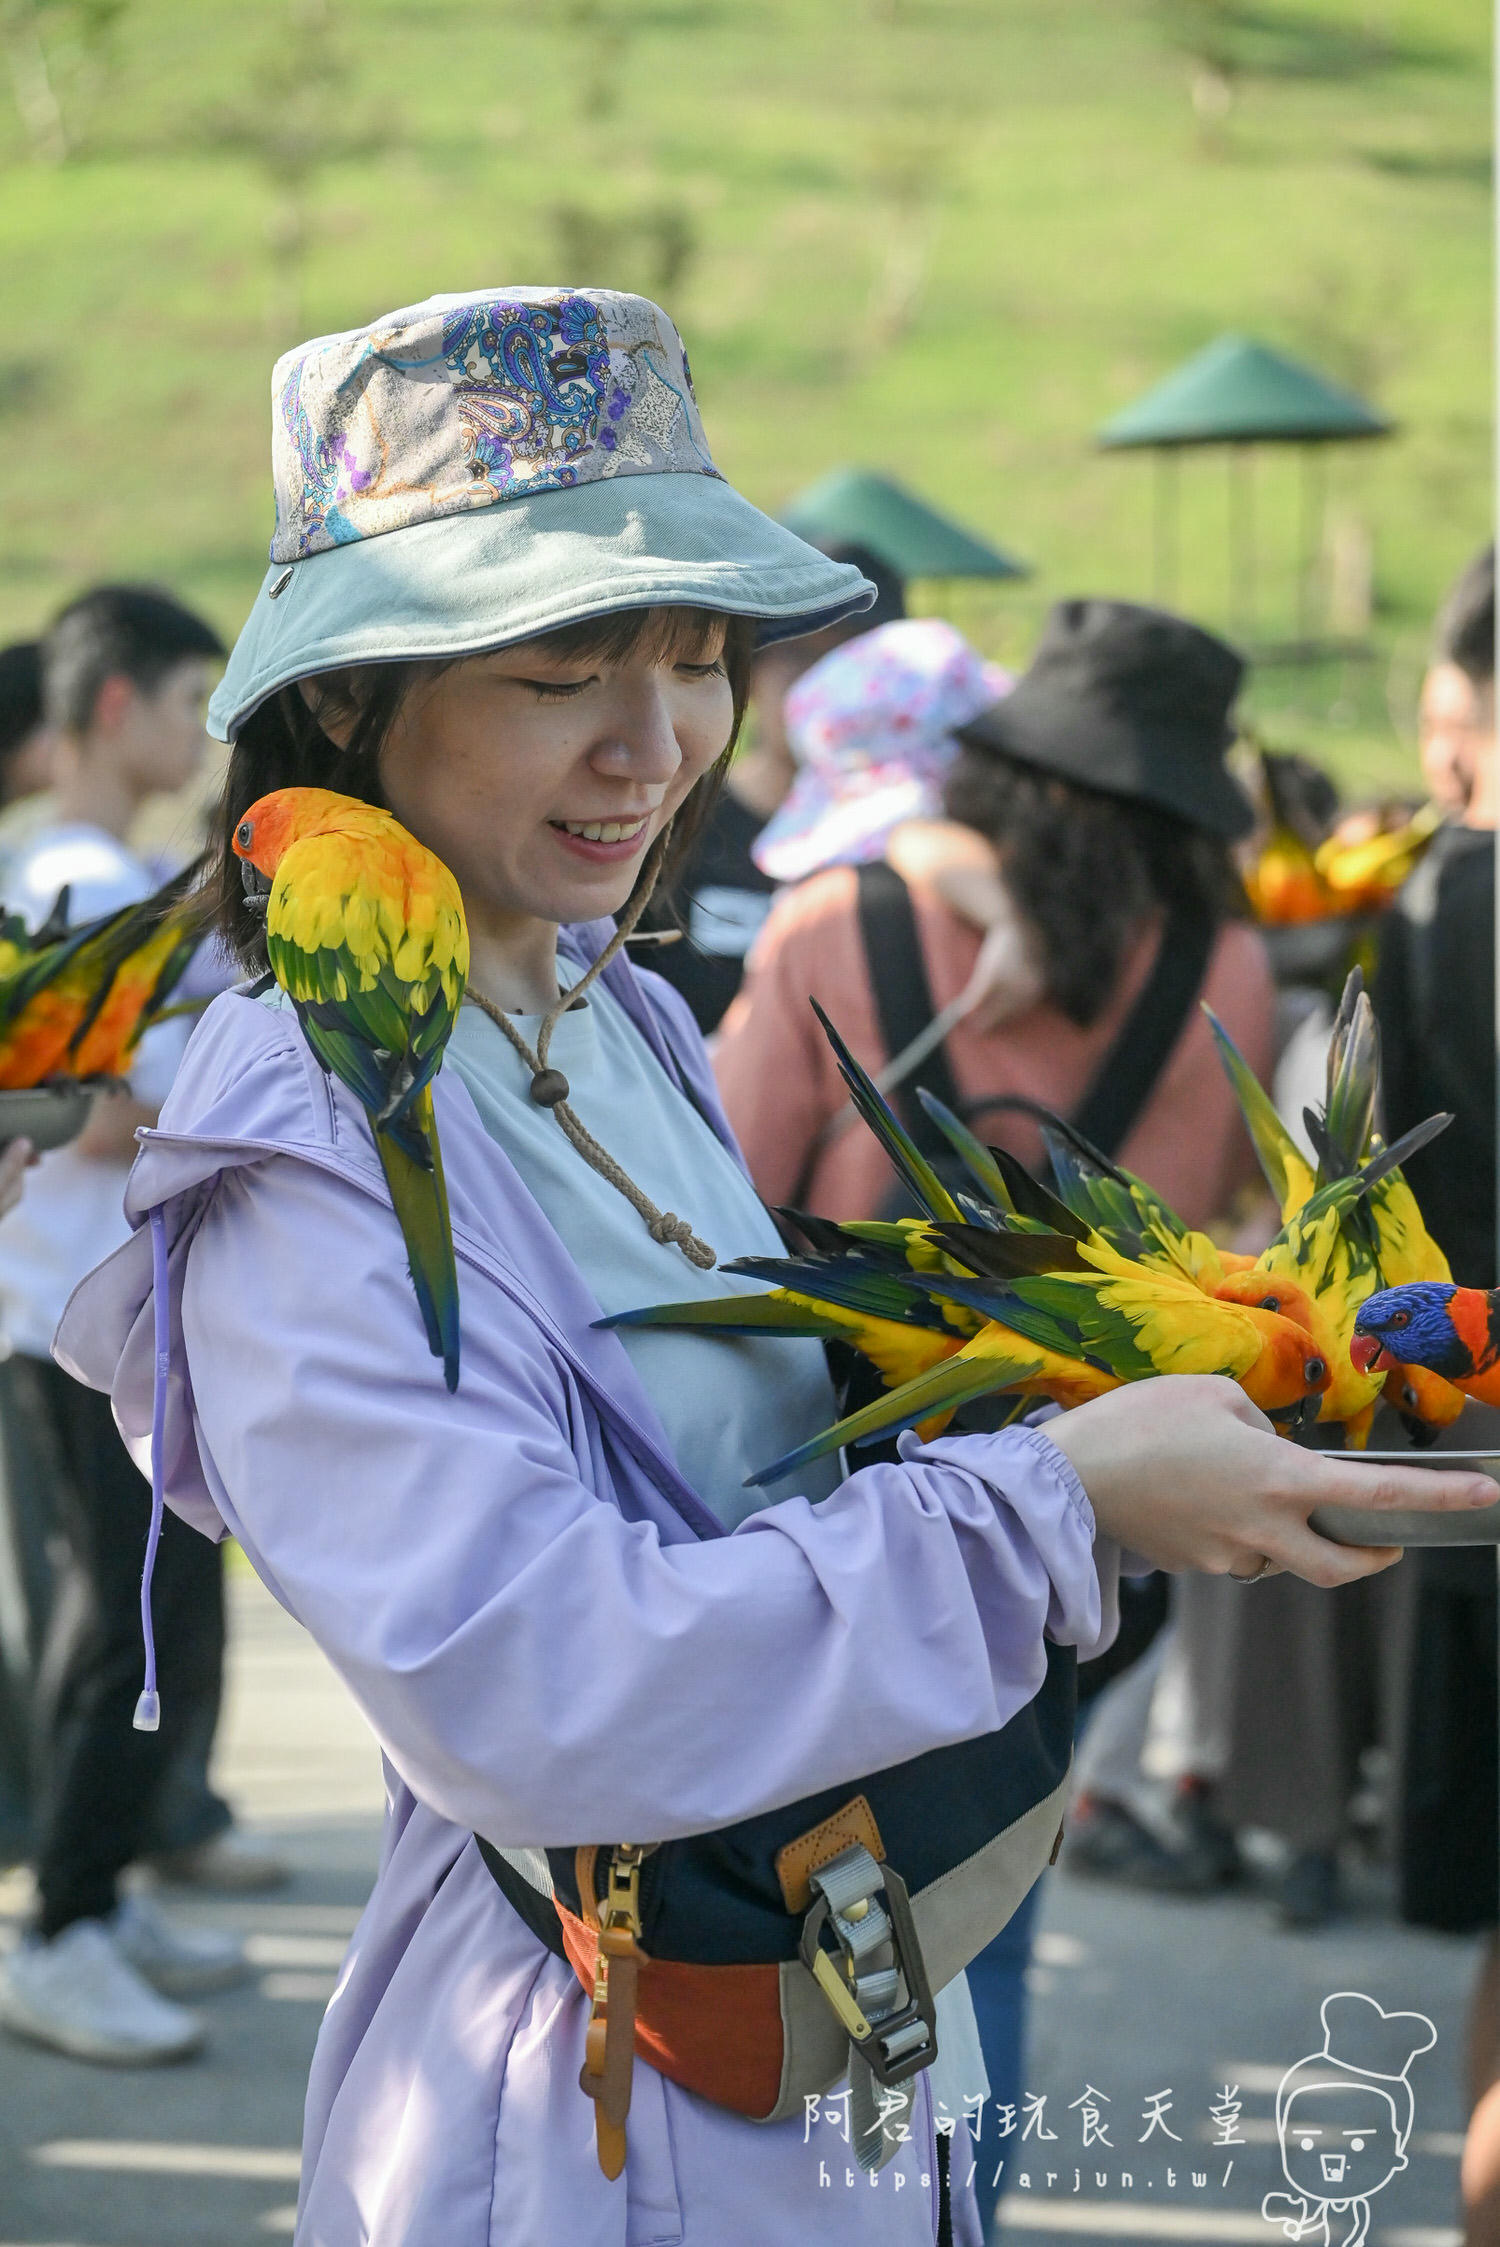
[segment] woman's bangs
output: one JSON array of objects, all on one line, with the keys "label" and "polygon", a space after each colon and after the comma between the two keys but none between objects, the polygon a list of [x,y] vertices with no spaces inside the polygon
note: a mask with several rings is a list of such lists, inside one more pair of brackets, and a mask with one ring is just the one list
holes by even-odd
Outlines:
[{"label": "woman's bangs", "polygon": [[538,637],[533,644],[555,656],[620,662],[634,657],[656,662],[711,662],[721,655],[737,621],[719,612],[686,606],[659,606],[604,614]]}]

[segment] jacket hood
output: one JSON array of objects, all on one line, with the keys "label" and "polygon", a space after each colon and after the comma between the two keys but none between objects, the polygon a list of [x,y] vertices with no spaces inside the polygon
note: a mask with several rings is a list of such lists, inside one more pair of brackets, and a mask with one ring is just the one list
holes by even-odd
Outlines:
[{"label": "jacket hood", "polygon": [[[225,1532],[199,1462],[182,1328],[181,1298],[188,1253],[223,1173],[275,1159],[300,1160],[369,1197],[372,1221],[390,1229],[391,1256],[404,1254],[367,1118],[352,1094],[320,1068],[290,1008],[264,1005],[241,988],[216,998],[197,1027],[157,1126],[142,1133],[124,1201],[133,1236],[79,1284],[65,1310],[52,1348],[59,1365],[86,1385],[113,1394],[116,1419],[129,1442],[150,1435],[156,1374],[150,1212],[161,1210],[166,1233],[171,1312],[162,1470],[171,1508],[211,1537]],[[482,1317],[487,1279],[529,1315],[539,1354],[563,1359],[620,1441],[634,1453],[696,1535],[719,1536],[723,1529],[678,1472],[660,1421],[617,1334],[594,1327],[600,1307],[503,1149],[489,1136],[457,1074],[440,1072],[434,1087],[457,1254],[465,1272],[464,1317]],[[656,1055],[739,1159],[686,1009],[674,990],[621,957],[601,977]],[[613,931],[601,921],[564,932],[559,948],[576,961],[589,962]]]}]

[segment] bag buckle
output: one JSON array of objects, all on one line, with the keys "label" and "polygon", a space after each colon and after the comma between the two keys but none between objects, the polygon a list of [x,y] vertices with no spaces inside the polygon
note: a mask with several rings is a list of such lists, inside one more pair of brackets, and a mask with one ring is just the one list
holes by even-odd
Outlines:
[{"label": "bag buckle", "polygon": [[[931,2064],[937,2055],[934,2003],[905,1884],[888,1864],[879,1864],[862,1845],[853,1845],[809,1876],[815,1899],[802,1924],[798,1953],[878,2084],[895,2086]],[[831,1951],[822,1940],[826,1927],[839,1947]]]}]

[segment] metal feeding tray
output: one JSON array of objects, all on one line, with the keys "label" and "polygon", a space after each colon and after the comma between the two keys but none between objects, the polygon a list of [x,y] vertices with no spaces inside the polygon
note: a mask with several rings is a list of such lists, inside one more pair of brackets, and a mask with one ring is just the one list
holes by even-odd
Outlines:
[{"label": "metal feeding tray", "polygon": [[0,1092],[0,1147],[24,1136],[39,1153],[61,1147],[77,1137],[87,1122],[97,1089],[74,1081]]},{"label": "metal feeding tray", "polygon": [[[1357,1509],[1343,1506],[1315,1507],[1309,1518],[1313,1530],[1338,1544],[1412,1547],[1500,1545],[1500,1495],[1495,1505],[1487,1508],[1440,1513]],[[1340,1464],[1391,1465],[1435,1471],[1468,1470],[1481,1473],[1500,1486],[1500,1453],[1474,1450],[1418,1451],[1372,1451],[1333,1454]]]}]

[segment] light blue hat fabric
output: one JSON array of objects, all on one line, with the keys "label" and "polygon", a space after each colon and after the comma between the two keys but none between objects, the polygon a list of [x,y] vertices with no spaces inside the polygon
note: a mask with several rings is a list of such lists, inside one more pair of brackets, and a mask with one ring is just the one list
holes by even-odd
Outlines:
[{"label": "light blue hat fabric", "polygon": [[310,342],[278,361],[273,378],[273,464],[277,520],[268,573],[209,710],[210,731],[227,741],[264,698],[297,678],[359,662],[454,656],[515,642],[602,613],[658,604],[694,605],[757,618],[765,641],[816,629],[870,605],[876,591],[856,568],[831,561],[735,494],[712,465],[681,340],[668,317],[648,300],[611,291],[516,288],[430,299],[358,330]]}]

